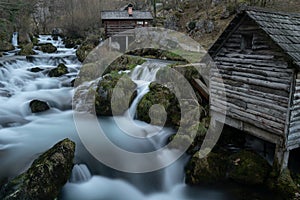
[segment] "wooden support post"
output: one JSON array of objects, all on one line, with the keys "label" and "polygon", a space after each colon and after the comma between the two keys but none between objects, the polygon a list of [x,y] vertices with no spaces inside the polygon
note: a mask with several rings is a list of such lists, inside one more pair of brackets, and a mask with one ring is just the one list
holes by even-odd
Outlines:
[{"label": "wooden support post", "polygon": [[274,168],[279,170],[281,171],[286,168],[288,167],[289,153],[289,151],[288,150],[283,148],[278,144],[277,143],[276,147],[274,159],[273,166]]},{"label": "wooden support post", "polygon": [[129,50],[128,49],[129,44],[127,43],[129,43],[128,36],[126,36],[126,44],[125,51]]},{"label": "wooden support post", "polygon": [[111,51],[112,47],[111,48],[112,43],[112,39],[113,38],[109,37],[109,51]]}]

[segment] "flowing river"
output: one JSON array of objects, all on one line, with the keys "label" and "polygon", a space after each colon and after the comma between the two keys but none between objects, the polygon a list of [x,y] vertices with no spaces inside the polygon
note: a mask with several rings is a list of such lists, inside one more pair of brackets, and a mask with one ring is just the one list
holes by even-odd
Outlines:
[{"label": "flowing river", "polygon": [[[50,42],[59,49],[56,53],[48,54],[37,51],[37,55],[27,57],[8,54],[0,59],[0,179],[15,176],[27,169],[35,158],[59,141],[68,137],[76,143],[75,165],[69,181],[64,187],[59,198],[65,200],[175,200],[215,200],[238,199],[232,190],[233,186],[226,187],[212,186],[191,187],[184,184],[184,168],[189,156],[184,155],[174,163],[166,168],[153,172],[136,174],[121,172],[108,167],[95,159],[85,148],[77,134],[76,125],[73,118],[72,101],[74,90],[71,83],[79,72],[81,65],[75,55],[75,49],[67,49],[60,38],[56,41],[50,36],[39,36],[39,43],[46,43]],[[109,139],[122,148],[134,152],[148,152],[164,146],[169,136],[174,133],[174,130],[150,125],[133,119],[134,113],[139,100],[148,92],[148,86],[150,82],[155,80],[155,74],[160,67],[166,66],[168,62],[156,61],[151,60],[138,67],[129,75],[138,84],[138,95],[128,111],[124,116],[116,117],[100,117],[98,120],[105,132],[109,134]],[[29,105],[30,101],[35,99],[41,100],[48,103],[51,109],[42,113],[32,114]],[[64,63],[68,67],[69,73],[61,77],[51,78],[46,74],[60,63]],[[127,134],[128,130],[132,130],[132,134],[145,134],[153,137],[139,139]],[[93,130],[89,130],[89,121],[83,118],[87,133]],[[31,72],[31,68],[41,68],[41,72]],[[162,152],[167,156],[172,156],[172,150]],[[128,126],[123,128],[119,125],[124,124]],[[123,158],[117,158],[121,163]],[[159,157],[156,162],[161,162]]]}]

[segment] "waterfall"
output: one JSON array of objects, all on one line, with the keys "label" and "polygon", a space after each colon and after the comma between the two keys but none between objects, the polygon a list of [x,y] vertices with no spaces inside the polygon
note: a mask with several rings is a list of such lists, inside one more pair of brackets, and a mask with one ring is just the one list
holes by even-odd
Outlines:
[{"label": "waterfall", "polygon": [[74,165],[74,166],[72,170],[72,173],[70,178],[70,182],[72,183],[85,182],[91,179],[92,177],[91,173],[88,168],[85,164],[78,164]]},{"label": "waterfall", "polygon": [[12,36],[12,45],[15,47],[19,46],[18,45],[18,32],[14,32]]},{"label": "waterfall", "polygon": [[[124,200],[154,200],[158,199],[171,200],[175,199],[180,200],[203,200],[210,199],[219,200],[230,199],[226,193],[216,189],[210,190],[189,187],[184,184],[184,169],[188,156],[184,155],[171,165],[163,169],[147,173],[130,173],[122,172],[107,166],[96,159],[84,146],[76,128],[78,122],[84,124],[86,136],[93,141],[92,134],[99,134],[98,130],[92,130],[92,122],[85,118],[74,121],[74,112],[71,108],[72,98],[75,89],[68,85],[78,73],[81,65],[76,58],[74,49],[66,49],[61,38],[55,40],[50,36],[39,36],[39,43],[51,43],[58,48],[57,52],[50,54],[45,54],[39,51],[37,55],[25,57],[12,55],[8,58],[0,58],[0,157],[0,179],[17,176],[29,166],[36,157],[64,138],[69,138],[76,143],[75,163],[86,163],[75,165],[68,183],[63,187],[59,199],[66,200],[88,200],[101,199]],[[174,129],[155,126],[133,119],[139,101],[149,90],[149,84],[154,81],[158,70],[168,64],[166,61],[149,60],[143,64],[135,68],[130,75],[138,87],[138,94],[130,108],[130,116],[104,117],[98,117],[99,124],[112,143],[127,151],[138,153],[145,153],[161,149],[165,146],[170,135],[176,133]],[[138,166],[146,163],[134,163],[126,158],[109,151],[104,142],[96,140],[97,144],[92,147],[99,152],[109,152],[110,156],[122,165]],[[48,103],[51,108],[46,112],[36,114],[30,113],[29,102],[34,99],[39,99]],[[61,77],[51,78],[46,74],[51,70],[56,67],[60,62],[66,64],[70,73]],[[174,155],[175,150],[165,148],[153,162],[164,163],[165,159]],[[35,67],[41,68],[40,72],[30,72]],[[135,137],[141,135],[145,137]]]},{"label": "waterfall", "polygon": [[155,81],[157,72],[163,67],[165,67],[169,63],[150,60],[149,60],[141,65],[135,67],[131,74],[131,78],[137,85],[137,96],[133,102],[129,110],[129,114],[133,119],[138,105],[138,104],[144,95],[148,93],[149,91],[149,86],[151,82]]}]

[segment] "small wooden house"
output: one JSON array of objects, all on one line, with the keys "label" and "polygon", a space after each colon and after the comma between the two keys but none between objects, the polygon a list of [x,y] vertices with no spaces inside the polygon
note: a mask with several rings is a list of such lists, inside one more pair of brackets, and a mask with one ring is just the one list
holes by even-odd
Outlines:
[{"label": "small wooden house", "polygon": [[149,26],[153,19],[151,12],[145,11],[141,11],[133,10],[133,7],[130,3],[127,8],[125,10],[121,11],[105,11],[101,12],[102,25],[103,24],[104,25],[106,37],[110,37],[114,35],[118,34],[127,30],[134,29],[138,27],[145,27]]},{"label": "small wooden house", "polygon": [[[215,62],[214,66],[211,70],[211,81],[210,85],[211,93],[211,104],[210,109],[212,117],[217,120],[226,117],[225,124],[236,128],[276,145],[274,161],[275,159],[282,168],[286,167],[288,163],[289,152],[294,149],[300,147],[300,37],[300,15],[277,12],[273,12],[256,9],[250,9],[240,13],[235,17],[212,47],[210,48],[209,53]],[[218,97],[223,84],[226,98],[226,100]],[[221,78],[217,75],[219,71]]]}]

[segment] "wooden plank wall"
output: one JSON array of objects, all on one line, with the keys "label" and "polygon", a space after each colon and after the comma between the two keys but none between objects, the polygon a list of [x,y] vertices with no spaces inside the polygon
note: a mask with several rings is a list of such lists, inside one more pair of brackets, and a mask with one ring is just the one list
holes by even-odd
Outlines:
[{"label": "wooden plank wall", "polygon": [[[281,137],[287,138],[284,133],[287,116],[291,83],[293,79],[293,70],[286,61],[285,56],[281,51],[271,40],[250,18],[246,18],[240,26],[230,37],[220,50],[214,59],[217,67],[213,67],[211,71],[211,110],[216,112],[223,113],[227,112],[227,116],[233,118],[270,132]],[[245,34],[253,34],[252,49],[241,50],[241,44]],[[226,102],[222,96],[222,79],[224,83],[227,100]],[[218,77],[217,71],[221,74],[222,78]]]},{"label": "wooden plank wall", "polygon": [[136,26],[136,22],[132,20],[133,21],[107,21],[105,22],[106,36],[109,37],[110,37],[119,33],[122,32],[132,29],[134,29]]},{"label": "wooden plank wall", "polygon": [[288,149],[291,150],[300,146],[300,73],[299,71],[296,78],[295,87],[295,91],[293,95],[293,104],[291,110],[291,117],[289,130],[288,143]]}]

